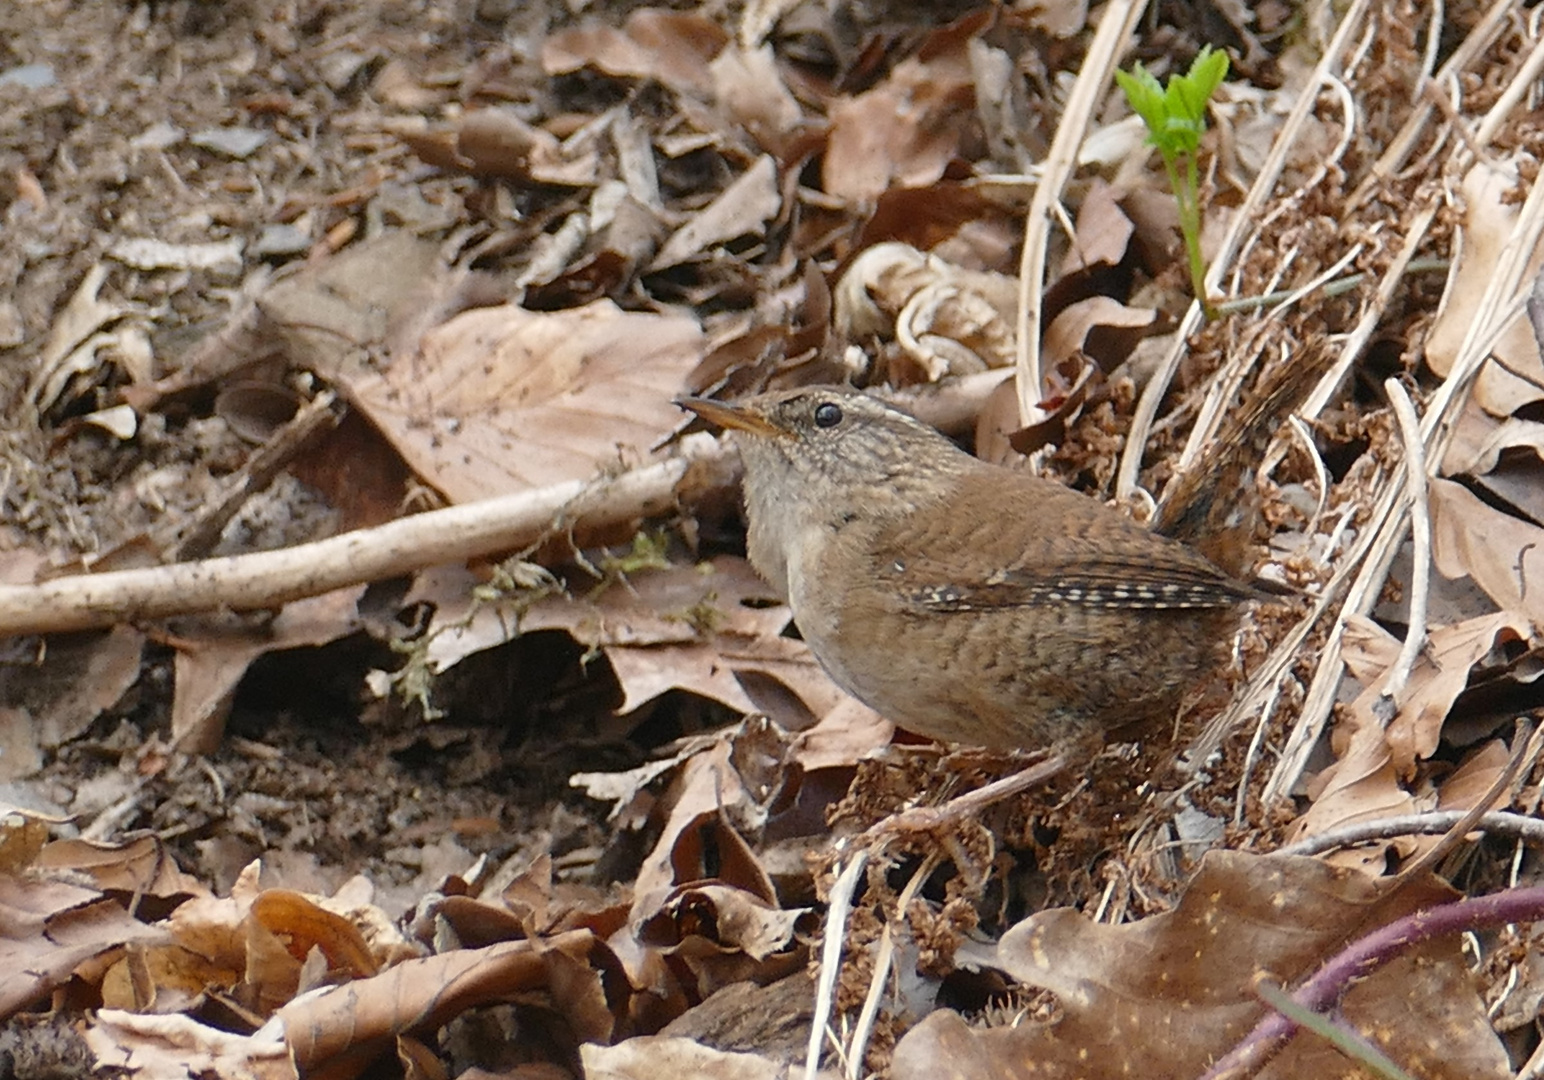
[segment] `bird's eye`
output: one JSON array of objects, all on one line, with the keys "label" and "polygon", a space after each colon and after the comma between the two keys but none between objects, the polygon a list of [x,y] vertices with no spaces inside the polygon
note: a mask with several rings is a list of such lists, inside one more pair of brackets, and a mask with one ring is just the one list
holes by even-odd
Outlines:
[{"label": "bird's eye", "polygon": [[833,402],[823,402],[816,407],[813,414],[815,423],[819,428],[832,428],[841,422],[843,418],[843,411],[840,406]]}]

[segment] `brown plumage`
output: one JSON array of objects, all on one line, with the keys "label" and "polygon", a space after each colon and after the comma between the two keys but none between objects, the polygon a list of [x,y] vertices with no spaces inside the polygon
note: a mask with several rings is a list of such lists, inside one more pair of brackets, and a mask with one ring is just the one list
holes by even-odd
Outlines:
[{"label": "brown plumage", "polygon": [[840,686],[907,730],[938,739],[1004,750],[1061,747],[1101,738],[1111,729],[1170,715],[1225,645],[1242,603],[1261,596],[1182,543],[1158,535],[1086,496],[1027,473],[982,463],[922,423],[863,394],[845,388],[817,387],[765,394],[730,404],[690,398],[682,404],[735,432],[744,458],[749,560],[785,598],[811,650]]}]

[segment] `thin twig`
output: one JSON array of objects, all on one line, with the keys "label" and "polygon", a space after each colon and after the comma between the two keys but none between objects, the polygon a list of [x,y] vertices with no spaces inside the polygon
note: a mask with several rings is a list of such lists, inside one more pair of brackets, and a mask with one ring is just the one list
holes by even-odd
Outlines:
[{"label": "thin twig", "polygon": [[1040,339],[1045,267],[1052,209],[1076,167],[1077,153],[1096,109],[1110,86],[1114,69],[1146,7],[1145,0],[1113,0],[1105,7],[1076,81],[1064,107],[1026,216],[1024,240],[1019,269],[1019,288],[1016,334],[1017,395],[1022,423],[1032,423],[1041,395]]},{"label": "thin twig", "polygon": [[892,835],[905,832],[929,832],[968,816],[978,814],[991,805],[1054,777],[1067,768],[1067,758],[1061,754],[1054,754],[1044,760],[956,798],[939,807],[916,807],[893,815],[870,827],[857,837],[858,843],[880,840]]},{"label": "thin twig", "polygon": [[1467,834],[1492,806],[1496,805],[1507,791],[1514,778],[1530,770],[1544,747],[1544,743],[1535,743],[1531,737],[1533,733],[1532,721],[1519,717],[1515,748],[1506,766],[1490,787],[1449,831],[1432,847],[1400,870],[1399,877],[1408,882],[1436,865],[1461,843]]},{"label": "thin twig", "polygon": [[905,911],[921,887],[942,859],[937,852],[932,852],[925,858],[897,897],[895,915],[885,921],[875,952],[870,985],[851,1038],[847,1055],[847,1075],[850,1080],[858,1080],[866,1054],[866,1049],[878,1012],[894,955],[894,925],[905,916]]},{"label": "thin twig", "polygon": [[[1465,818],[1467,811],[1433,811],[1350,823],[1279,848],[1274,855],[1311,856],[1372,841],[1391,839],[1404,836],[1448,833]],[[1482,815],[1467,831],[1481,831],[1513,836],[1527,843],[1544,844],[1544,820],[1512,812],[1489,812]]]},{"label": "thin twig", "polygon": [[1429,509],[1426,458],[1420,430],[1420,421],[1410,398],[1398,378],[1389,378],[1384,385],[1397,420],[1403,443],[1405,484],[1410,496],[1410,512],[1413,558],[1407,630],[1401,650],[1390,670],[1380,701],[1385,721],[1391,720],[1398,710],[1404,690],[1414,666],[1426,644],[1426,621],[1430,587],[1431,559],[1431,526]]},{"label": "thin twig", "polygon": [[846,921],[851,909],[851,901],[868,859],[868,849],[859,847],[837,877],[830,895],[818,978],[804,1073],[805,1080],[816,1080],[821,1048],[834,1001],[834,989],[840,970],[841,955],[844,942]]}]

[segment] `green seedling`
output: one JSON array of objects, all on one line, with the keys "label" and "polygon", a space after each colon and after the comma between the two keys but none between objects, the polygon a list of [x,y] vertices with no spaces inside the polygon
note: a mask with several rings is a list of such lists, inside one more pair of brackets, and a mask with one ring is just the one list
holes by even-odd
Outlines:
[{"label": "green seedling", "polygon": [[1226,54],[1205,45],[1197,55],[1187,74],[1171,76],[1166,89],[1138,61],[1130,72],[1117,71],[1114,76],[1132,109],[1142,118],[1148,130],[1147,143],[1157,149],[1162,157],[1179,210],[1181,229],[1186,246],[1193,291],[1209,320],[1217,314],[1204,289],[1205,267],[1200,246],[1199,173],[1197,159],[1200,139],[1206,128],[1206,108],[1210,96],[1226,77],[1229,65]]}]

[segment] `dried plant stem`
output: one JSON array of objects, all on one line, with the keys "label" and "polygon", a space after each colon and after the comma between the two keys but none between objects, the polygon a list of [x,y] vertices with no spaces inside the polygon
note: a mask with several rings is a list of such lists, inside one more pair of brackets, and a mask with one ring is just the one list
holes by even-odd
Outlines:
[{"label": "dried plant stem", "polygon": [[1076,167],[1077,155],[1096,109],[1112,82],[1113,74],[1146,8],[1145,0],[1113,0],[1106,7],[1061,116],[1026,217],[1024,242],[1019,269],[1018,318],[1016,332],[1017,393],[1021,422],[1028,425],[1037,415],[1043,385],[1040,358],[1040,328],[1050,224],[1053,210]]},{"label": "dried plant stem", "polygon": [[804,1072],[805,1080],[815,1080],[818,1070],[821,1046],[826,1036],[827,1023],[833,1009],[835,985],[839,974],[847,918],[851,911],[852,899],[868,859],[868,849],[859,847],[838,874],[829,898],[826,925],[822,944],[821,959]]},{"label": "dried plant stem", "polygon": [[1405,459],[1404,477],[1411,501],[1411,523],[1413,560],[1407,632],[1400,652],[1391,670],[1383,692],[1384,703],[1390,720],[1398,710],[1406,683],[1426,642],[1426,618],[1430,586],[1431,562],[1431,524],[1429,512],[1426,457],[1420,434],[1420,421],[1410,398],[1397,378],[1390,378],[1384,383],[1402,435]]},{"label": "dried plant stem", "polygon": [[850,1042],[847,1058],[847,1077],[851,1080],[859,1080],[867,1047],[879,1009],[894,958],[895,944],[894,926],[904,918],[907,907],[941,860],[935,851],[922,861],[897,898],[895,914],[886,921],[875,949],[870,985]]},{"label": "dried plant stem", "polygon": [[[1440,834],[1450,831],[1465,818],[1467,811],[1433,811],[1351,823],[1279,848],[1274,855],[1311,856],[1363,843],[1406,836]],[[1523,814],[1493,811],[1482,815],[1471,827],[1470,831],[1481,831],[1516,837],[1530,844],[1544,845],[1544,820]]]},{"label": "dried plant stem", "polygon": [[1068,767],[1068,760],[1063,754],[1054,753],[1041,761],[951,800],[940,806],[915,807],[895,814],[875,824],[859,835],[859,842],[878,840],[900,833],[934,831],[984,811],[987,807],[1046,781],[1063,772]]}]

